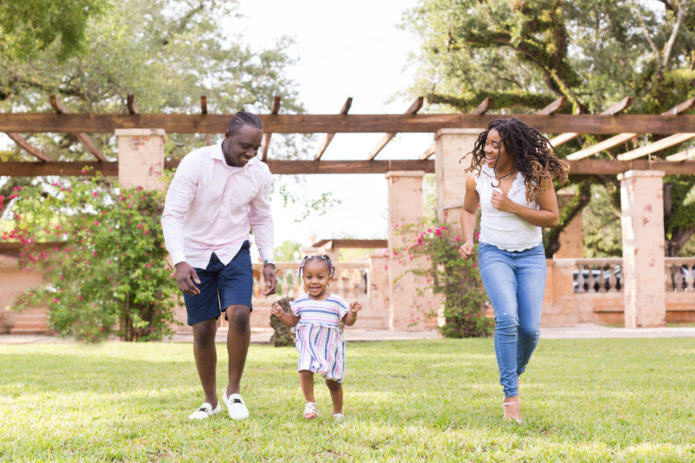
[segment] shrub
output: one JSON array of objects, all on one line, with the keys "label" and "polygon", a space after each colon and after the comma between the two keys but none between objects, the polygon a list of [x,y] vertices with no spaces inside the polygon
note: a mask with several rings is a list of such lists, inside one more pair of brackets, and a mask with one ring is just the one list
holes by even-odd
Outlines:
[{"label": "shrub", "polygon": [[[494,327],[494,321],[485,316],[485,305],[487,298],[482,284],[477,266],[477,253],[468,259],[461,257],[457,249],[464,243],[459,236],[454,236],[446,225],[434,225],[418,235],[415,241],[402,251],[407,252],[413,262],[423,261],[414,257],[424,257],[425,266],[413,268],[411,272],[425,277],[433,292],[444,296],[444,324],[440,329],[445,337],[480,337],[489,335]],[[415,225],[402,226],[400,232],[410,236]]]},{"label": "shrub", "polygon": [[[172,332],[174,297],[178,292],[171,266],[167,262],[160,222],[164,193],[157,191],[145,191],[141,188],[125,189],[98,176],[84,179],[62,180],[51,185],[43,184],[18,189],[13,206],[14,229],[1,235],[4,240],[18,241],[23,244],[19,262],[20,268],[37,267],[43,270],[47,284],[27,292],[18,298],[13,307],[20,310],[36,303],[46,303],[48,307],[48,321],[54,333],[88,341],[104,340],[109,334],[117,334],[127,341],[158,339]],[[51,250],[41,250],[40,242],[58,242]]]}]

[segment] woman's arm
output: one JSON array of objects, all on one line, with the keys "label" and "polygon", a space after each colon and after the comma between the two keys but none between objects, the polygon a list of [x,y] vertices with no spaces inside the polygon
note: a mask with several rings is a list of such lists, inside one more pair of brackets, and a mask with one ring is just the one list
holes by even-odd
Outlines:
[{"label": "woman's arm", "polygon": [[559,221],[559,211],[555,191],[551,180],[545,179],[543,182],[543,189],[536,200],[539,206],[538,210],[521,205],[509,199],[507,195],[497,190],[493,191],[491,203],[496,209],[512,213],[529,223],[536,226],[545,227],[553,227],[558,225]]},{"label": "woman's arm", "polygon": [[476,190],[476,183],[474,175],[470,175],[466,181],[466,188],[463,207],[461,213],[460,221],[464,237],[464,243],[459,249],[460,254],[466,258],[472,256],[474,245],[474,232],[476,224],[476,211],[480,202],[479,196]]},{"label": "woman's arm", "polygon": [[300,318],[290,312],[290,313],[285,312],[276,302],[271,307],[271,313],[280,319],[282,323],[287,326],[292,327],[296,326]]}]

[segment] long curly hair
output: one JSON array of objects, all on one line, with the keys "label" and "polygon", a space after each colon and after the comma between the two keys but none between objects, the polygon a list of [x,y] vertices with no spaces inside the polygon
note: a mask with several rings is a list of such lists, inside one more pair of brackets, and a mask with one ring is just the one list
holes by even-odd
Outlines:
[{"label": "long curly hair", "polygon": [[493,129],[498,132],[505,148],[506,152],[512,155],[514,168],[522,174],[525,180],[527,201],[532,202],[543,192],[544,180],[557,178],[561,184],[568,180],[569,167],[568,163],[559,159],[556,151],[547,138],[538,131],[516,118],[492,120],[486,130],[479,135],[472,151],[471,165],[467,168],[466,172],[476,171],[480,173],[485,157],[484,150],[488,133]]}]

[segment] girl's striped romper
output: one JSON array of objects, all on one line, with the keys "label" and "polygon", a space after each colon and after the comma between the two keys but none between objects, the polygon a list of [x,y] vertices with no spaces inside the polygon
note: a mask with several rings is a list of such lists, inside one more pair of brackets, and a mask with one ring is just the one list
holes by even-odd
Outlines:
[{"label": "girl's striped romper", "polygon": [[306,295],[301,296],[291,303],[292,312],[300,318],[296,330],[296,347],[299,353],[298,371],[306,370],[320,374],[326,378],[342,383],[345,365],[345,343],[338,324],[349,309],[348,303],[338,295],[332,293],[324,300],[315,300]]}]

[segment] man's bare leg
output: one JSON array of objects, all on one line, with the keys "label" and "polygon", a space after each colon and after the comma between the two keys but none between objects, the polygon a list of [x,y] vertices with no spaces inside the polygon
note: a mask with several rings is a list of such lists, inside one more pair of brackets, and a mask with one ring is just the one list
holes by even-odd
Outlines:
[{"label": "man's bare leg", "polygon": [[232,394],[240,392],[240,384],[246,359],[250,341],[250,308],[244,305],[232,305],[226,309],[228,324],[227,348],[229,357],[228,370],[229,381],[227,389],[227,398]]},{"label": "man's bare leg", "polygon": [[193,344],[195,361],[198,372],[205,396],[205,402],[209,402],[213,409],[217,407],[218,400],[216,393],[216,364],[217,360],[215,343],[216,323],[217,319],[211,319],[197,323],[192,326],[194,340]]}]

